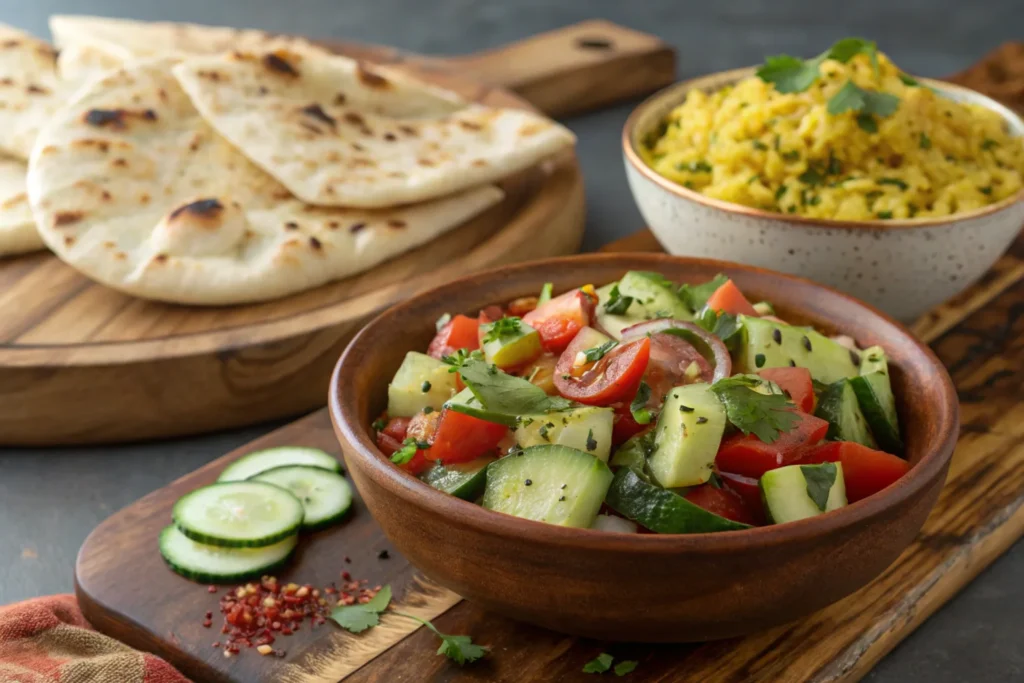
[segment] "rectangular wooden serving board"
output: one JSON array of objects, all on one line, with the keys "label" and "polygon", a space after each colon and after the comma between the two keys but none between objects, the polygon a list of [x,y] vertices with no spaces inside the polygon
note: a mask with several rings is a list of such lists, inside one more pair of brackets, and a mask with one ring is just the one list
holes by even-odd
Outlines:
[{"label": "rectangular wooden serving board", "polygon": [[[590,679],[581,673],[584,663],[603,651],[640,662],[632,680],[666,680],[705,683],[772,681],[851,682],[860,679],[877,661],[1024,534],[1024,234],[994,269],[968,292],[924,317],[915,328],[950,370],[962,400],[962,433],[943,493],[917,541],[875,581],[853,595],[807,618],[747,638],[696,645],[615,645],[563,636],[488,614],[418,574],[388,542],[358,499],[347,522],[306,539],[282,579],[324,585],[345,571],[376,584],[391,583],[402,609],[433,620],[444,633],[466,633],[493,650],[486,659],[462,669],[436,654],[436,637],[407,619],[385,616],[382,626],[356,637],[328,624],[278,642],[289,652],[284,659],[265,658],[250,650],[228,660],[212,645],[220,633],[200,626],[205,611],[216,611],[219,596],[166,570],[156,550],[156,534],[169,522],[171,505],[183,493],[213,481],[224,466],[246,452],[275,445],[309,445],[340,454],[326,411],[319,411],[223,457],[148,496],[105,521],[83,544],[76,570],[76,589],[85,616],[100,630],[128,644],[163,656],[195,680],[240,683],[306,683],[420,681],[565,681]],[[610,250],[654,251],[660,249],[648,231],[611,245]],[[389,550],[389,559],[378,559],[380,550]]]}]

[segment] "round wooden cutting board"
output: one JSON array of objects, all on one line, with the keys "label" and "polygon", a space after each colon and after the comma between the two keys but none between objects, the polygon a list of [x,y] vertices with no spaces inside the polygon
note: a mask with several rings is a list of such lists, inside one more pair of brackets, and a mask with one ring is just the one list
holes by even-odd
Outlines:
[{"label": "round wooden cutting board", "polygon": [[[164,304],[130,297],[88,280],[47,252],[0,260],[0,445],[43,445],[111,442],[190,434],[299,414],[324,404],[329,373],[346,343],[366,320],[397,300],[466,273],[492,265],[574,252],[579,248],[584,228],[584,195],[579,163],[571,152],[500,182],[506,196],[502,203],[438,239],[363,274],[283,299],[254,305],[209,308]],[[495,106],[530,107],[530,101],[496,84],[515,88],[553,115],[595,106],[653,89],[673,80],[673,53],[658,40],[605,22],[586,22],[482,54],[449,60],[412,57],[387,48],[350,44],[329,44],[338,53],[389,64],[461,93],[468,99]],[[623,87],[622,73],[637,75]]]}]

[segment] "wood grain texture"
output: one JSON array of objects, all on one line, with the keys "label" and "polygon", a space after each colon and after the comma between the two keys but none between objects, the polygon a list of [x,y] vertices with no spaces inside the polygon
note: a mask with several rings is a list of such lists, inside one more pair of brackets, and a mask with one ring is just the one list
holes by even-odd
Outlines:
[{"label": "wood grain texture", "polygon": [[[976,295],[987,299],[984,307],[949,306],[921,333],[952,374],[962,402],[962,435],[944,489],[919,538],[881,576],[857,593],[804,619],[746,638],[699,645],[612,645],[565,636],[496,617],[442,589],[416,584],[416,573],[396,551],[387,562],[374,559],[387,543],[359,500],[348,523],[312,537],[284,577],[313,582],[329,580],[343,567],[373,582],[391,582],[401,603],[439,616],[433,621],[445,633],[467,633],[494,650],[486,660],[461,669],[435,654],[436,638],[425,630],[394,623],[407,636],[398,641],[391,629],[365,639],[332,632],[330,625],[292,638],[287,659],[269,662],[251,652],[230,662],[208,645],[212,634],[198,626],[204,610],[215,609],[216,597],[163,569],[152,542],[158,529],[167,522],[171,505],[182,492],[212,480],[224,465],[242,453],[269,445],[307,444],[338,452],[325,411],[315,413],[227,456],[153,494],[108,519],[85,541],[76,570],[77,592],[85,614],[100,629],[132,645],[163,655],[198,681],[321,683],[335,679],[353,683],[390,683],[394,681],[585,681],[581,666],[601,651],[641,661],[634,680],[706,683],[749,683],[787,681],[852,683],[1024,533],[1024,280],[1001,277],[979,283]],[[1024,259],[1024,239],[1015,245],[1009,256]],[[632,249],[651,244],[639,238],[623,242]]]},{"label": "wood grain texture", "polygon": [[[582,180],[575,154],[568,153],[501,182],[507,196],[501,204],[438,239],[360,275],[276,301],[243,306],[208,308],[164,304],[132,298],[93,283],[46,252],[0,262],[0,445],[43,445],[111,442],[191,434],[301,414],[324,404],[331,367],[350,337],[370,317],[407,295],[489,265],[576,252],[582,239],[585,206]],[[489,52],[452,61],[417,57],[384,47],[342,43],[326,44],[338,52],[391,65],[457,91],[469,99],[498,106],[537,106],[555,113],[596,106],[665,85],[674,77],[673,53],[655,38],[604,22],[586,22]],[[586,36],[601,34],[613,47],[596,49],[579,42]],[[636,69],[649,64],[645,79],[622,78],[623,68]],[[588,80],[587,97],[572,89],[584,75]]]}]

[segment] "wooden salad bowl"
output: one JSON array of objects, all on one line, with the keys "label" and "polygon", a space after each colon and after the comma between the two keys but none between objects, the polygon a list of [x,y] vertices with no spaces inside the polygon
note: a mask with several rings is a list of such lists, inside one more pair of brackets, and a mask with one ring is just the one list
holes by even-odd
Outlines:
[{"label": "wooden salad bowl", "polygon": [[[851,594],[881,573],[917,535],[942,489],[959,430],[957,397],[949,375],[932,352],[894,320],[853,298],[804,279],[734,263],[650,254],[592,254],[530,262],[475,274],[411,298],[380,315],[352,340],[335,368],[329,395],[331,417],[351,475],[366,505],[393,544],[428,577],[489,610],[561,632],[616,641],[689,642],[740,636],[803,616]],[[911,470],[901,480],[879,493],[828,514],[782,525],[711,534],[675,535],[629,535],[559,527],[505,515],[441,493],[391,464],[376,448],[370,425],[385,407],[387,384],[408,350],[424,350],[435,332],[434,321],[445,312],[475,313],[480,308],[538,292],[545,281],[553,281],[556,292],[589,283],[600,285],[617,279],[628,270],[658,271],[677,281],[702,282],[723,271],[755,300],[771,300],[785,319],[852,336],[863,347],[880,344],[886,348]]]}]

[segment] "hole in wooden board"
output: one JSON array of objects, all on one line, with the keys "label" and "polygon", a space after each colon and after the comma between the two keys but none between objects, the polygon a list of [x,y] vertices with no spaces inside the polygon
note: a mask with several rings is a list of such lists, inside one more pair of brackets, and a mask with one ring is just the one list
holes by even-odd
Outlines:
[{"label": "hole in wooden board", "polygon": [[576,44],[578,48],[589,50],[595,50],[602,51],[614,49],[614,43],[610,40],[605,38],[593,36],[584,36],[576,39]]}]

